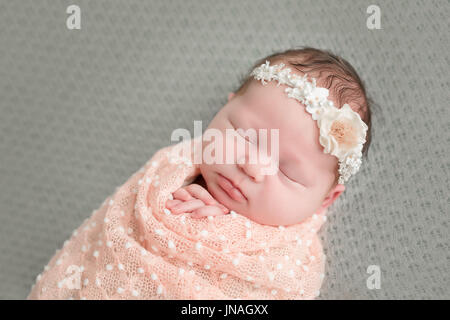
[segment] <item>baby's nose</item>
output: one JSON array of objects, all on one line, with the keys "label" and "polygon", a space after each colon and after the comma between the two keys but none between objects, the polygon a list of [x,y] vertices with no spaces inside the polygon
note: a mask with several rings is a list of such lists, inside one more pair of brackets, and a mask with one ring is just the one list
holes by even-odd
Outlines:
[{"label": "baby's nose", "polygon": [[249,157],[243,157],[238,160],[237,165],[241,170],[249,176],[256,182],[258,182],[258,183],[263,181],[266,174],[267,168],[271,165],[270,160],[270,159],[263,158],[265,159],[258,159],[261,161],[249,161]]}]

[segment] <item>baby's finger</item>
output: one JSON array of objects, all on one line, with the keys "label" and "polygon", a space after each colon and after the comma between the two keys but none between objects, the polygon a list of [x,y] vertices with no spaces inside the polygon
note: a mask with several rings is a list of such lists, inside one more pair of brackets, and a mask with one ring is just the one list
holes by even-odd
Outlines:
[{"label": "baby's finger", "polygon": [[197,184],[191,184],[184,188],[193,196],[193,197],[202,200],[205,204],[210,205],[219,205],[219,204],[206,189],[201,186]]},{"label": "baby's finger", "polygon": [[192,211],[204,206],[206,205],[200,200],[198,199],[194,199],[179,204],[170,209],[173,214],[178,214],[188,212],[192,212]]},{"label": "baby's finger", "polygon": [[209,216],[215,216],[224,215],[224,213],[219,207],[215,206],[204,206],[195,210],[191,213],[191,217],[195,219],[197,219]]},{"label": "baby's finger", "polygon": [[180,203],[184,202],[180,200],[170,200],[170,199],[166,201],[166,208],[170,208],[169,209]]},{"label": "baby's finger", "polygon": [[192,200],[193,199],[189,192],[187,191],[183,188],[179,188],[179,189],[175,191],[172,195],[173,195],[174,199],[176,199],[184,201]]}]

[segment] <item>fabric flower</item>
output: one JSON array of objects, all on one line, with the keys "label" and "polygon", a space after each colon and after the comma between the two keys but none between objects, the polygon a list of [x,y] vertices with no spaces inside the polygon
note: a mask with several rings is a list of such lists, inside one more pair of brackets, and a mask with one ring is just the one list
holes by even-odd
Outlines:
[{"label": "fabric flower", "polygon": [[353,111],[348,104],[344,104],[344,106],[340,109],[332,107],[324,108],[317,122],[320,129],[320,135],[319,142],[324,148],[324,153],[330,153],[340,159],[344,159],[347,155],[360,153],[362,146],[365,141],[366,132],[368,128],[366,124],[362,121],[358,113]]}]

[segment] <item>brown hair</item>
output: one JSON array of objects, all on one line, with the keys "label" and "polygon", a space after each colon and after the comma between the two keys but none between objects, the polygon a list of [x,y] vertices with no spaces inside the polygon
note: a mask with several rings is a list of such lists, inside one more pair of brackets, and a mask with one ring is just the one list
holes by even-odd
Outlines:
[{"label": "brown hair", "polygon": [[[338,108],[347,102],[355,112],[358,112],[361,118],[366,124],[368,128],[366,136],[366,141],[362,149],[363,157],[368,158],[368,151],[371,141],[372,136],[371,127],[371,106],[374,102],[367,95],[364,83],[358,75],[354,68],[349,62],[327,50],[322,50],[310,47],[301,47],[297,49],[291,49],[281,52],[274,53],[257,61],[245,76],[241,78],[241,83],[235,93],[237,96],[243,94],[253,79],[250,74],[253,69],[268,61],[272,64],[283,62],[286,65],[317,79],[317,84],[330,90],[330,95],[333,94],[336,100],[335,104]],[[338,174],[336,180],[332,188],[337,184]]]}]

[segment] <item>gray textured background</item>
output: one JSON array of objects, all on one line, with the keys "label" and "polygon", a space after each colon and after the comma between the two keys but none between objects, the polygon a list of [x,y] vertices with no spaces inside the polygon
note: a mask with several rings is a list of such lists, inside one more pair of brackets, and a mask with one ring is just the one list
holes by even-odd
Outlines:
[{"label": "gray textured background", "polygon": [[[321,297],[327,299],[406,299],[449,298],[449,138],[449,1],[142,1],[0,1],[0,299],[23,299],[49,259],[74,229],[159,148],[170,144],[170,132],[179,126],[193,130],[193,120],[204,120],[205,125],[224,104],[228,93],[237,87],[239,79],[257,59],[276,51],[302,45],[331,49],[351,61],[365,81],[369,92],[381,107],[374,114],[374,141],[360,174],[352,180],[343,196],[335,203],[321,233],[328,258],[326,275]],[[78,4],[82,11],[82,30],[67,30],[65,23],[68,4]],[[366,7],[375,2],[381,7],[382,30],[367,30],[366,25]],[[380,265],[382,273],[381,290],[367,290],[367,266]]]}]

